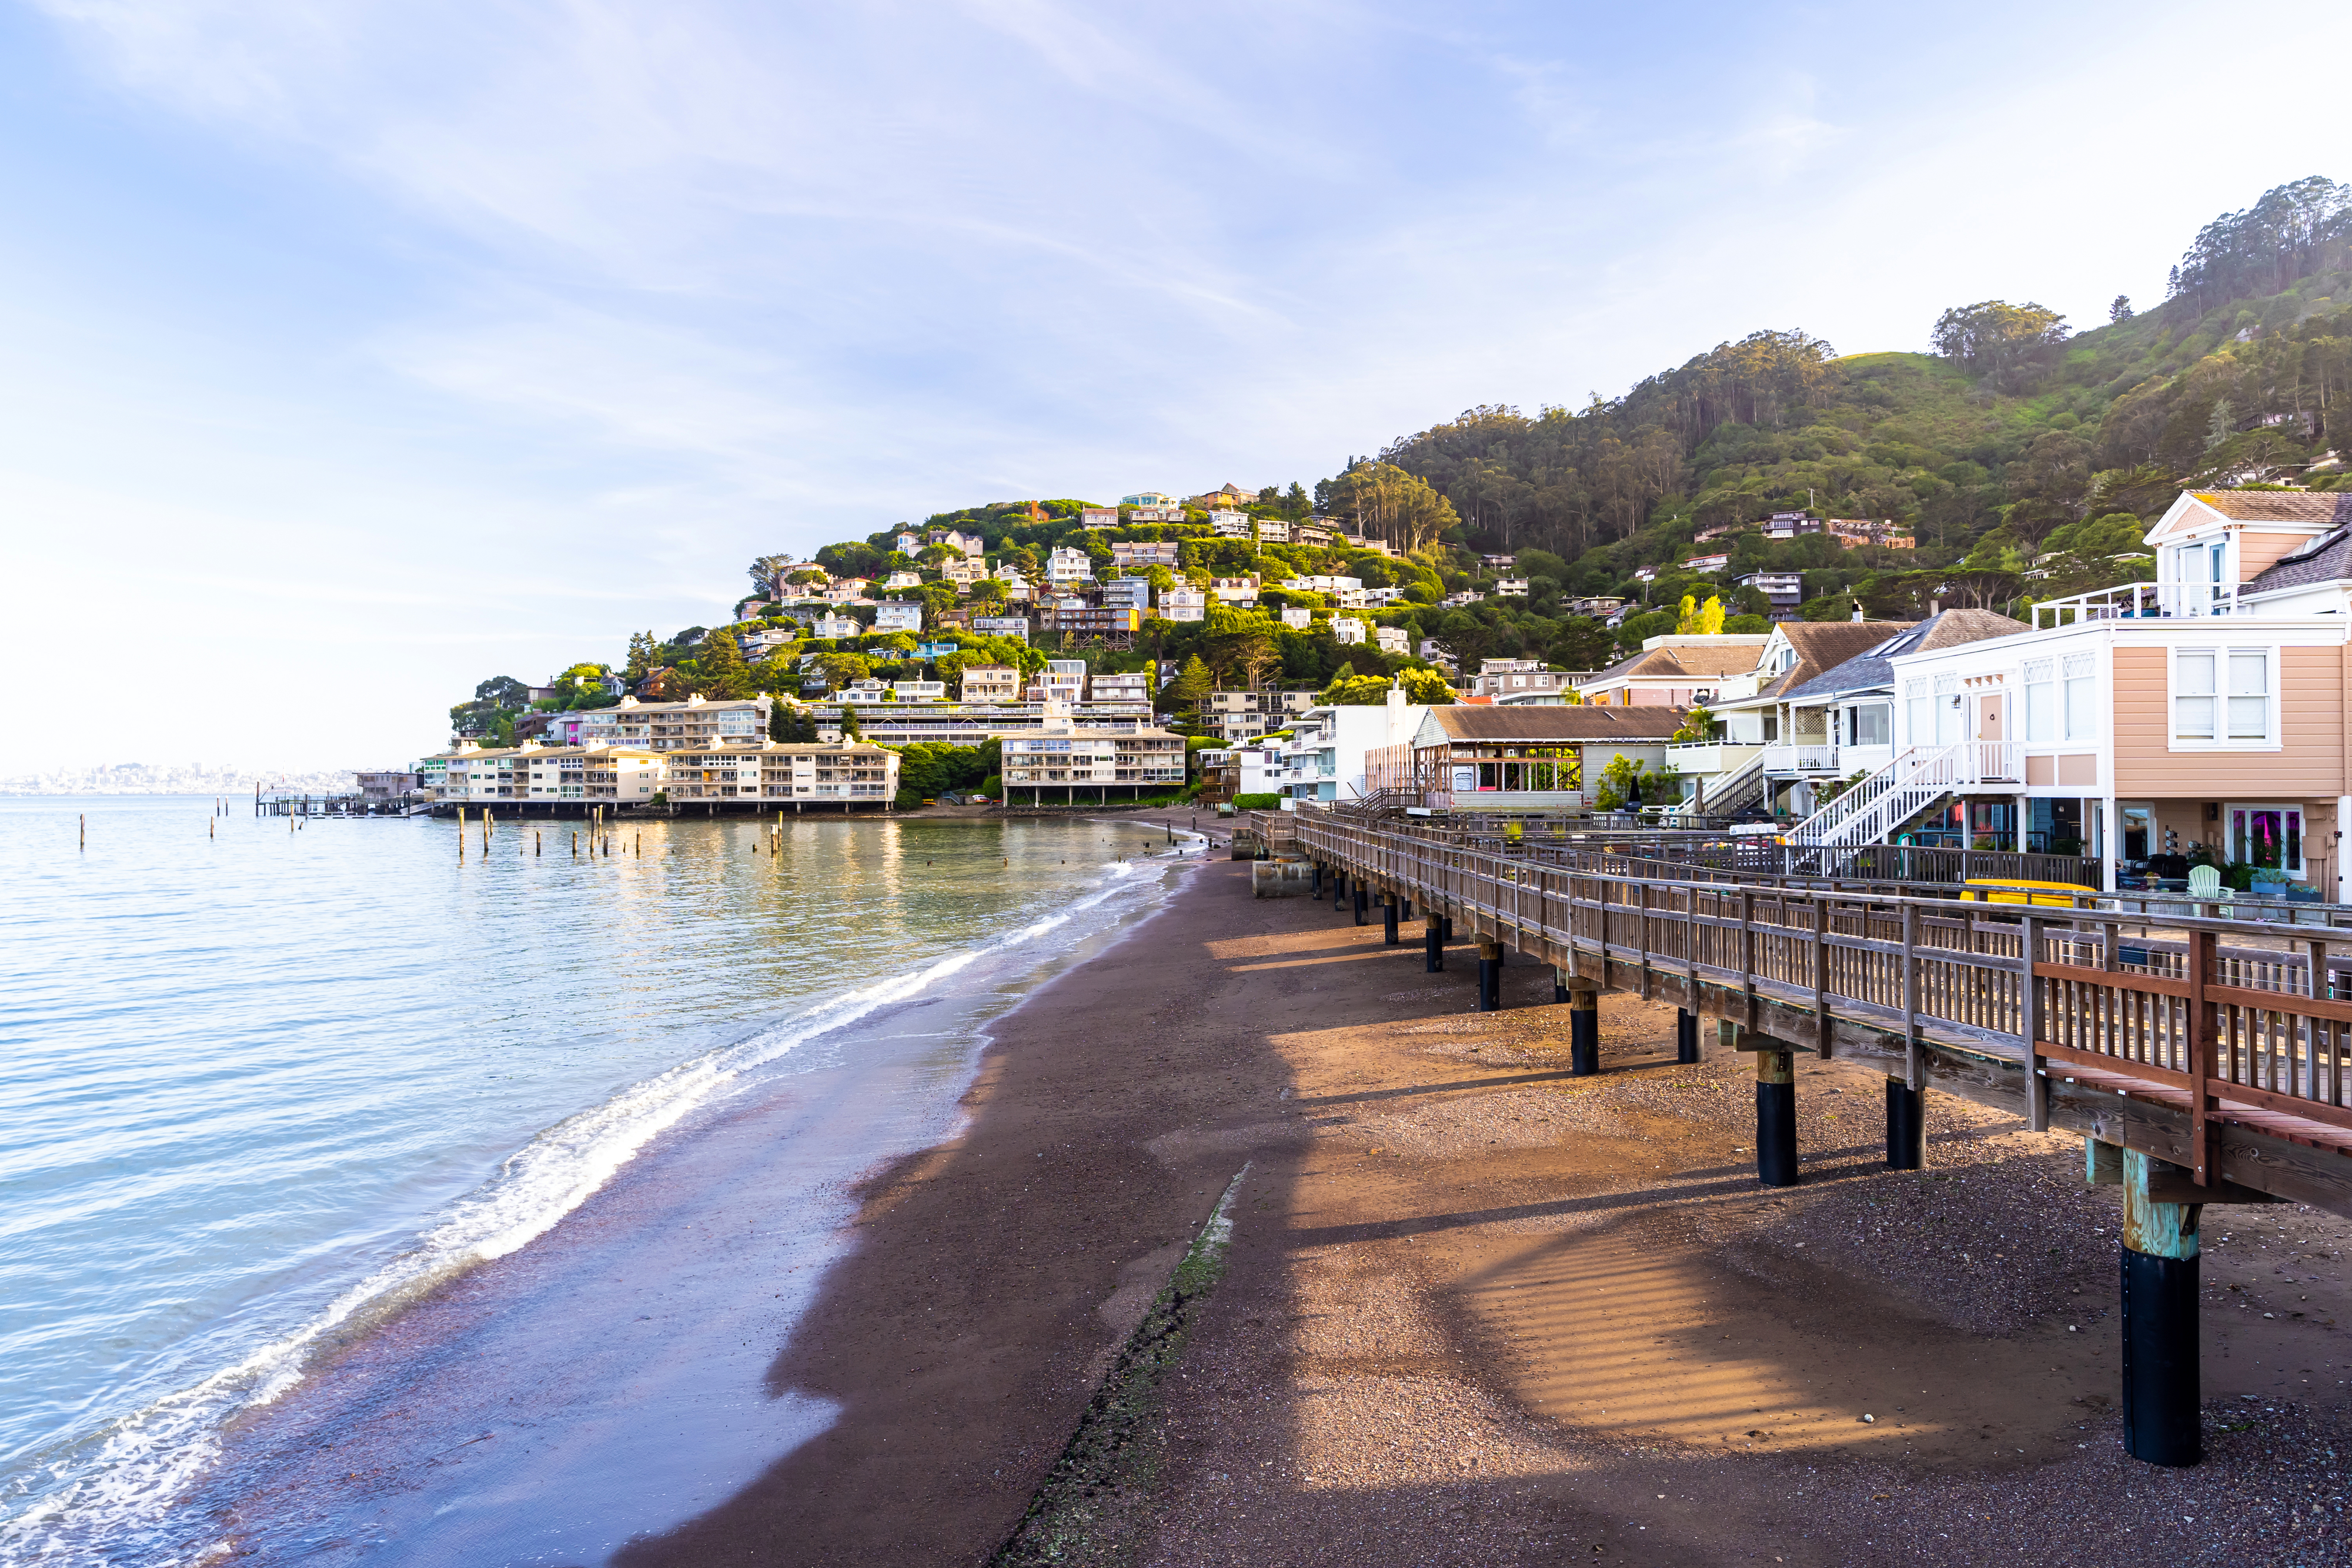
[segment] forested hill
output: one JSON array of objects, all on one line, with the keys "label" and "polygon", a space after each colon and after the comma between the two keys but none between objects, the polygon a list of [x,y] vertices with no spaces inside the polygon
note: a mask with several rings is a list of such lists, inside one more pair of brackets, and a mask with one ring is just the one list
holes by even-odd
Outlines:
[{"label": "forested hill", "polygon": [[[2041,306],[1991,301],[1948,309],[1932,329],[1936,353],[1878,352],[1843,356],[1803,331],[1759,330],[1580,410],[1481,407],[1397,442],[1318,488],[1326,506],[1370,519],[1423,480],[1455,515],[1429,517],[1432,533],[1485,551],[1547,550],[1569,561],[1568,592],[1620,591],[1637,565],[1680,561],[1696,534],[1790,510],[1907,524],[1916,552],[1862,552],[1909,578],[1965,562],[1983,570],[1982,598],[2007,599],[1995,577],[2042,595],[2133,574],[2131,523],[2155,517],[2181,487],[2260,482],[2351,486],[2352,427],[2337,428],[2352,381],[2352,186],[2315,177],[2281,187],[2204,228],[2173,272],[2168,298],[2143,311],[2118,297],[2108,322],[2080,332]],[[1769,561],[1752,535],[1735,562],[1822,568],[1842,553],[1821,538],[1772,547]]]}]

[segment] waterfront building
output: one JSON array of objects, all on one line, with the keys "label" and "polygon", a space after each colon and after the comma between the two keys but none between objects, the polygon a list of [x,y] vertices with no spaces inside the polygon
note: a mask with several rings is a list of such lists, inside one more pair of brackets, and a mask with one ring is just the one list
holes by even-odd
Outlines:
[{"label": "waterfront building", "polygon": [[1425,708],[1406,747],[1387,748],[1373,761],[1377,787],[1394,789],[1435,810],[1585,810],[1606,767],[1621,754],[1655,772],[1686,715],[1685,709],[1654,706],[1623,707],[1455,705]]},{"label": "waterfront building", "polygon": [[727,804],[771,810],[790,803],[796,810],[810,805],[843,808],[888,808],[896,797],[899,768],[898,755],[869,742],[768,743],[678,755],[669,759],[668,796],[673,803],[717,808]]},{"label": "waterfront building", "polygon": [[1328,803],[1360,800],[1380,786],[1368,780],[1370,759],[1383,748],[1409,744],[1425,714],[1441,710],[1410,703],[1403,690],[1392,685],[1381,705],[1315,705],[1291,719],[1292,737],[1284,746],[1284,789],[1296,800]]},{"label": "waterfront building", "polygon": [[1115,788],[1131,796],[1178,789],[1186,779],[1185,737],[1148,725],[1120,730],[1080,727],[1057,705],[1038,732],[1006,738],[1002,745],[1000,772],[1008,803],[1019,803],[1025,790],[1031,803],[1044,803],[1049,793],[1074,802],[1080,789],[1092,789],[1101,800]]},{"label": "waterfront building", "polygon": [[547,747],[528,743],[513,748],[482,748],[467,746],[420,761],[419,775],[435,779],[429,799],[458,804],[578,805],[647,804],[663,789],[667,768],[664,758],[646,747]]}]

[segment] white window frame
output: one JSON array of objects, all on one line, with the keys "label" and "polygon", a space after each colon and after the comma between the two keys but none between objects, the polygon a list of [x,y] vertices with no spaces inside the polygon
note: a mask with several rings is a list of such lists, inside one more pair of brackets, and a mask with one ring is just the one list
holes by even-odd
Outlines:
[{"label": "white window frame", "polygon": [[[2282,664],[2277,645],[2250,646],[2217,643],[2173,647],[2168,656],[2168,685],[2165,717],[2168,751],[2277,751],[2283,749],[2279,698],[2279,675]],[[2178,703],[2181,695],[2180,664],[2184,655],[2212,659],[2215,734],[2211,738],[2182,737],[2178,733]],[[2263,659],[2264,717],[2264,735],[2259,738],[2231,737],[2231,659],[2250,656]]]}]

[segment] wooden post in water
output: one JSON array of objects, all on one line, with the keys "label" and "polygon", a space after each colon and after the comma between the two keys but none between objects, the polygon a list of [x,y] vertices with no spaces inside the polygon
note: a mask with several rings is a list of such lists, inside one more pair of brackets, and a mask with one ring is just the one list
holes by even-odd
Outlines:
[{"label": "wooden post in water", "polygon": [[78,815],[78,828],[79,833],[78,847],[86,850],[87,833],[87,821],[86,812]]}]

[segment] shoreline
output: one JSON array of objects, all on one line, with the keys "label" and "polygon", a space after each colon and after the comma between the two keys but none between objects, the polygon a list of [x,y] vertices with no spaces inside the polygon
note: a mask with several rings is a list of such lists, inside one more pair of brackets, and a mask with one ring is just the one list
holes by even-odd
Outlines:
[{"label": "shoreline", "polygon": [[[603,1560],[627,1537],[691,1515],[830,1416],[823,1403],[763,1394],[766,1362],[824,1269],[851,1241],[849,1186],[878,1160],[948,1136],[992,1020],[1150,917],[1188,867],[1095,848],[1106,863],[1075,892],[932,967],[889,976],[870,1004],[853,988],[812,1009],[857,1009],[780,1054],[761,1057],[741,1080],[646,1142],[520,1249],[419,1281],[313,1343],[299,1381],[274,1400],[245,1406],[215,1428],[218,1447],[144,1540],[195,1550],[225,1538],[261,1556],[329,1541],[356,1555],[407,1548],[421,1560]],[[548,1527],[528,1518],[534,1508],[567,1517]],[[780,1026],[762,1019],[746,1045]]]}]

